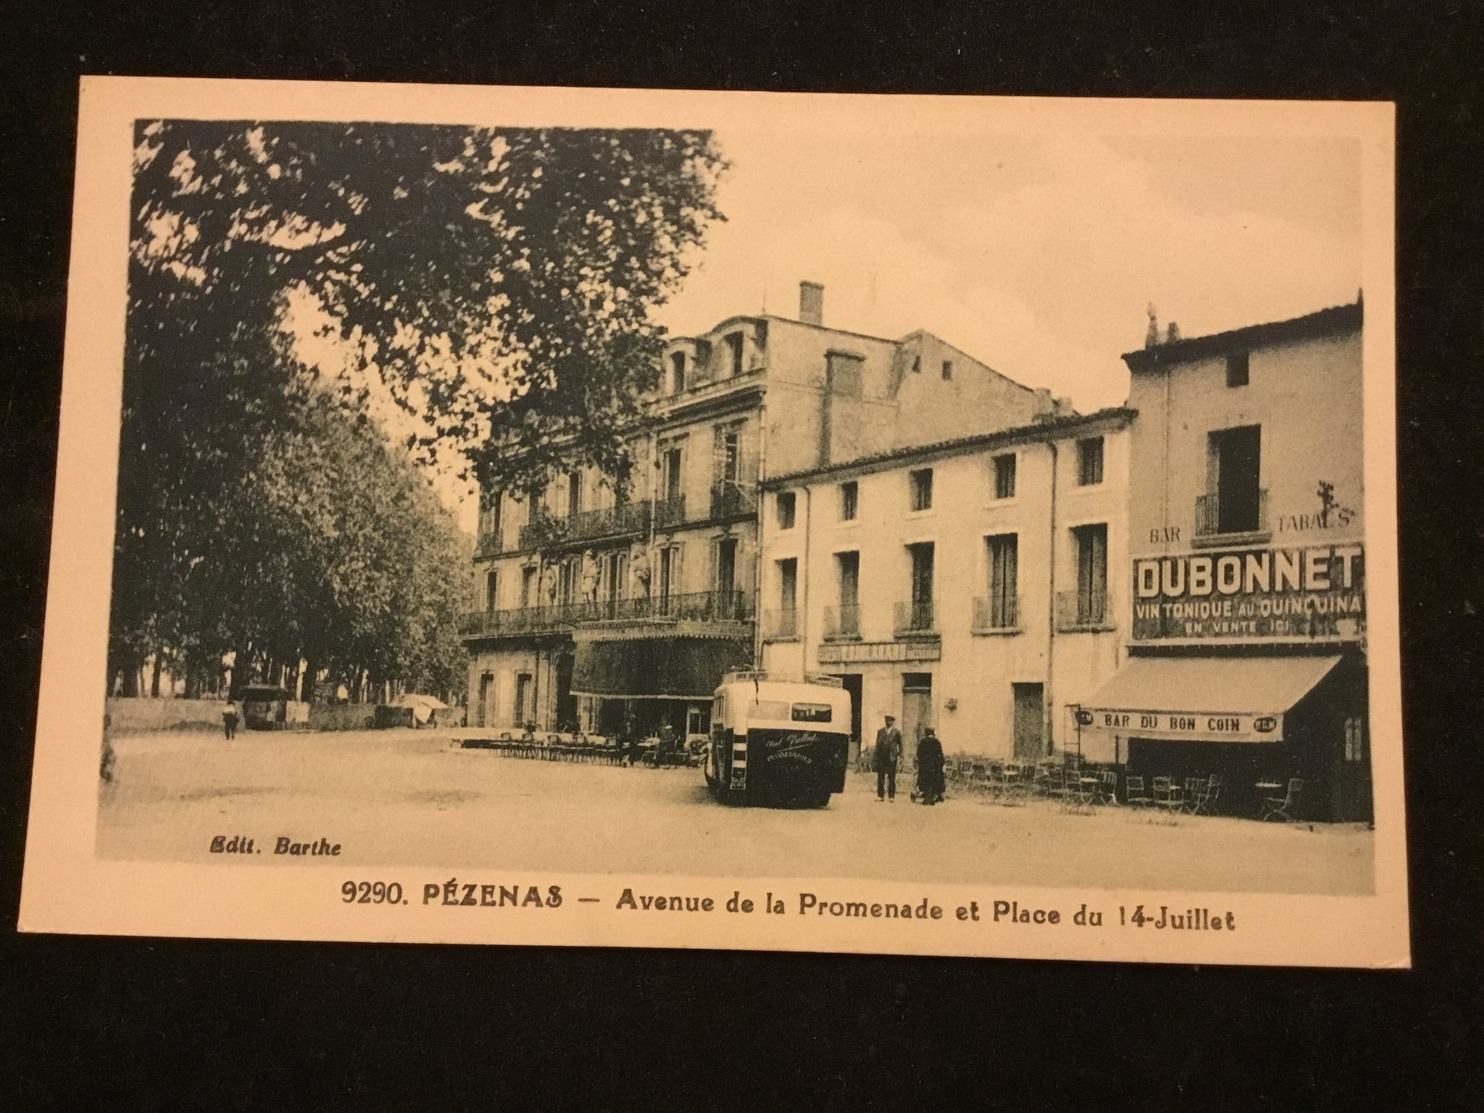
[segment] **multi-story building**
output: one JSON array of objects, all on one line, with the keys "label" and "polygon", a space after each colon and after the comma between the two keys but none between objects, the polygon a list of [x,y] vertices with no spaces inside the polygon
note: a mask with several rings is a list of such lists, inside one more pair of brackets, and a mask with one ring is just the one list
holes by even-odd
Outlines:
[{"label": "multi-story building", "polygon": [[1108,737],[1130,771],[1149,776],[1219,776],[1227,808],[1248,813],[1297,778],[1303,781],[1298,807],[1313,818],[1360,819],[1370,816],[1365,613],[1362,304],[1357,303],[1209,336],[1151,343],[1123,357],[1132,374],[1129,404],[1137,410],[1131,452],[1130,560],[1120,577],[1131,602],[1129,661],[1105,687],[1089,696],[1082,714],[1087,733]]},{"label": "multi-story building", "polygon": [[463,631],[470,654],[470,725],[507,727],[532,722],[544,730],[568,724],[609,734],[627,729],[649,732],[665,721],[688,735],[705,731],[711,693],[726,669],[755,661],[755,602],[758,585],[758,483],[770,473],[791,473],[952,437],[1029,424],[1036,416],[1066,411],[1049,393],[1026,388],[925,331],[892,341],[824,326],[823,288],[803,283],[798,320],[765,315],[730,318],[704,335],[670,340],[644,423],[631,437],[632,483],[623,501],[606,477],[585,471],[557,478],[536,496],[484,491],[474,569],[483,609],[465,617]]},{"label": "multi-story building", "polygon": [[1113,409],[1086,416],[1049,411],[1011,428],[874,453],[774,476],[764,482],[761,657],[767,670],[837,674],[853,696],[855,737],[870,736],[888,714],[895,717],[909,748],[925,726],[933,726],[949,750],[1034,761],[1077,742],[1076,724],[1067,710],[1116,671],[1126,628],[1127,587],[1122,578],[1108,576],[1127,559],[1129,409]]}]

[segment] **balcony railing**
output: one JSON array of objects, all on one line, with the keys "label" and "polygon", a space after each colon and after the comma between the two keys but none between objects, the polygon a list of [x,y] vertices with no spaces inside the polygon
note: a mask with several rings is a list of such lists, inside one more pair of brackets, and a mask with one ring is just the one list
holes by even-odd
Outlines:
[{"label": "balcony railing", "polygon": [[798,612],[796,607],[766,611],[763,617],[763,636],[768,639],[779,640],[797,638],[799,629]]},{"label": "balcony railing", "polygon": [[894,632],[898,637],[927,636],[937,636],[933,599],[896,603],[894,609]]},{"label": "balcony railing", "polygon": [[503,550],[503,534],[499,531],[490,531],[479,535],[476,544],[475,553],[476,557],[490,557],[500,554]]},{"label": "balcony railing", "polygon": [[1219,496],[1213,493],[1197,496],[1195,509],[1195,537],[1209,537],[1232,534],[1259,533],[1268,531],[1268,516],[1267,511],[1268,493],[1266,489],[1259,489],[1256,500],[1237,506],[1232,505],[1234,500],[1228,499],[1224,514]]},{"label": "balcony railing", "polygon": [[1020,629],[1020,601],[1018,595],[993,595],[995,596],[975,598],[973,602],[972,632],[1006,632]]},{"label": "balcony railing", "polygon": [[654,503],[653,518],[653,524],[656,529],[663,529],[682,525],[686,520],[685,495],[681,494],[671,498],[658,500]]},{"label": "balcony railing", "polygon": [[1112,627],[1111,616],[1106,592],[1069,591],[1057,594],[1057,627],[1062,632],[1106,629]]},{"label": "balcony railing", "polygon": [[824,610],[824,638],[829,639],[843,639],[858,638],[860,634],[860,609],[858,604],[844,604],[837,606],[826,606]]},{"label": "balcony railing", "polygon": [[614,507],[588,510],[561,517],[544,515],[521,529],[520,544],[523,549],[538,549],[566,543],[578,543],[601,539],[643,534],[649,527],[649,503],[637,502]]},{"label": "balcony railing", "polygon": [[641,621],[748,622],[753,618],[748,594],[741,591],[714,591],[623,599],[585,600],[541,606],[466,613],[460,620],[460,633],[466,637],[522,635],[557,632],[588,623]]},{"label": "balcony railing", "polygon": [[710,505],[710,514],[713,519],[736,517],[755,514],[757,505],[756,492],[740,482],[727,481],[714,485],[711,490]]},{"label": "balcony railing", "polygon": [[580,604],[579,622],[676,621],[715,622],[750,622],[753,616],[749,596],[745,592],[734,590],[647,596],[593,601]]}]

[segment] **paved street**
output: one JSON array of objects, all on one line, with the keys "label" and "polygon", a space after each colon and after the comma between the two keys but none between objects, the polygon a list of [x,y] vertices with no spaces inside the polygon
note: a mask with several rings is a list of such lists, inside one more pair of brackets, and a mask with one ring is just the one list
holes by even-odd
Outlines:
[{"label": "paved street", "polygon": [[852,774],[846,791],[822,811],[729,808],[711,801],[698,770],[659,770],[520,760],[485,751],[453,749],[449,737],[430,730],[312,734],[242,734],[230,743],[215,735],[178,732],[117,738],[117,782],[102,793],[98,846],[101,857],[206,862],[214,835],[252,836],[267,856],[279,835],[302,843],[324,837],[343,845],[340,861],[349,864],[426,865],[610,873],[839,877],[1049,886],[1355,894],[1371,891],[1372,834],[1359,826],[1288,827],[1227,818],[1153,816],[1116,807],[1072,815],[1045,801],[1010,808],[973,796],[959,796],[931,809],[911,804],[904,791],[895,804],[876,803],[873,778]]}]

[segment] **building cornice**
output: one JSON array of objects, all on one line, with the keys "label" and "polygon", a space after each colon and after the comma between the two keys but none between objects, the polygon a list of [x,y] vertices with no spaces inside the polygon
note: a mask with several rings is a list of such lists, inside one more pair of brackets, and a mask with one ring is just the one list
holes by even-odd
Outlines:
[{"label": "building cornice", "polygon": [[1309,339],[1360,330],[1363,320],[1363,302],[1358,302],[1324,309],[1296,318],[1247,326],[1215,334],[1172,341],[1126,353],[1121,357],[1133,373],[1157,372],[1176,364],[1297,340]]}]

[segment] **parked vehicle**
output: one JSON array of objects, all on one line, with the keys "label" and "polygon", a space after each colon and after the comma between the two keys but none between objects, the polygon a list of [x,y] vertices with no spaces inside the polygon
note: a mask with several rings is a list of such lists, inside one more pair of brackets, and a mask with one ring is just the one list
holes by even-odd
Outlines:
[{"label": "parked vehicle", "polygon": [[711,719],[711,732],[704,762],[705,777],[712,794],[721,800],[749,804],[796,804],[814,807],[826,807],[831,795],[844,790],[851,725],[851,698],[835,678],[811,677],[803,681],[770,680],[764,672],[729,674],[715,693]]}]

